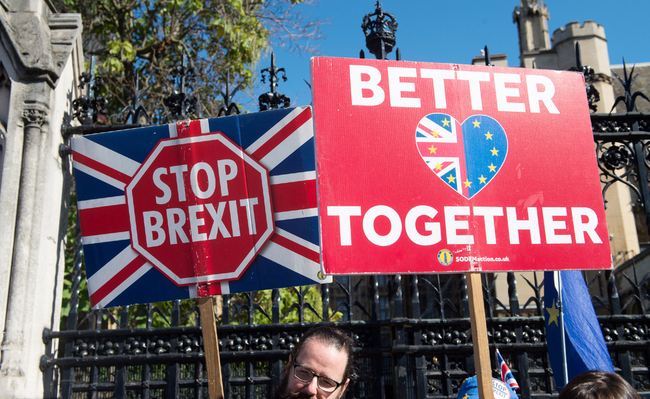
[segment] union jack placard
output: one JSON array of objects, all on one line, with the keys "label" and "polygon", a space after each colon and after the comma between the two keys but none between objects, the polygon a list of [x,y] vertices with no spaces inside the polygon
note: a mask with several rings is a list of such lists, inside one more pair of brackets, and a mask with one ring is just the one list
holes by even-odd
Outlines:
[{"label": "union jack placard", "polygon": [[[202,120],[76,137],[72,138],[73,164],[76,183],[79,215],[90,300],[93,308],[100,308],[189,298],[208,295],[233,293],[330,282],[332,278],[323,276],[320,267],[314,143],[311,107],[299,107],[274,111]],[[239,279],[208,284],[177,285],[132,248],[130,219],[125,190],[160,140],[198,136],[220,132],[268,171],[275,230]]]}]

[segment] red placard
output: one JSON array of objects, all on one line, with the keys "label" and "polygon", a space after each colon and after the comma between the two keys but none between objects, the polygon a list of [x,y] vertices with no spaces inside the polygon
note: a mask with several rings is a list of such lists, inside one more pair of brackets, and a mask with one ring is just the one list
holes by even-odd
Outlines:
[{"label": "red placard", "polygon": [[129,211],[132,247],[155,267],[178,285],[219,282],[239,278],[274,232],[268,173],[264,167],[221,133],[161,140],[140,168],[126,188],[126,199]]},{"label": "red placard", "polygon": [[585,269],[610,268],[612,262],[583,76],[577,73],[526,69],[317,57],[312,59],[312,77],[323,270],[328,274],[403,273]]}]

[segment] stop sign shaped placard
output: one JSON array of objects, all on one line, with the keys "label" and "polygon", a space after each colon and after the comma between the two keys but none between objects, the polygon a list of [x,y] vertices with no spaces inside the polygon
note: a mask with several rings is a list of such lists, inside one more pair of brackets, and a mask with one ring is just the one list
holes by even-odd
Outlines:
[{"label": "stop sign shaped placard", "polygon": [[129,212],[132,247],[178,286],[238,279],[274,232],[268,171],[220,132],[198,136],[161,140],[147,158],[126,188],[126,198]]}]

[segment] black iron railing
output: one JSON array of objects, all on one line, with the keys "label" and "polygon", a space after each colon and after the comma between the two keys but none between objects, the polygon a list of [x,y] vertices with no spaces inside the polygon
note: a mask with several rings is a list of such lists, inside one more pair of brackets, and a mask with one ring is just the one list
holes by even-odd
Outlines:
[{"label": "black iron railing", "polygon": [[[302,320],[317,307],[304,300],[310,290],[318,290],[324,306],[318,313],[322,320],[352,331],[357,338],[359,362],[356,382],[350,386],[351,397],[360,398],[394,397],[403,393],[408,398],[454,398],[463,380],[474,373],[468,306],[464,275],[381,276],[388,284],[380,284],[376,276],[340,278],[334,284],[291,290],[294,306],[284,314],[280,311],[280,291],[274,289],[270,306],[261,306],[258,301],[259,293],[224,297],[218,313],[218,330],[225,393],[227,398],[267,398],[280,381],[282,369],[294,344],[312,323],[296,322],[286,323],[287,319]],[[61,397],[208,397],[198,308],[175,301],[167,311],[151,304],[75,314],[72,306],[67,331],[44,333],[44,340],[59,339],[63,350],[57,358],[43,360],[43,368],[56,367],[61,371],[60,391]],[[483,277],[490,347],[498,347],[521,385],[520,397],[550,398],[557,394],[548,360],[542,303],[539,294],[542,282],[528,282],[537,294],[523,301],[516,295],[517,273]],[[650,376],[646,361],[650,347],[648,332],[650,321],[644,306],[625,306],[625,302],[635,296],[619,297],[614,273],[610,273],[608,296],[593,302],[601,314],[599,318],[616,370],[631,380],[644,397],[650,397]],[[508,305],[494,298],[494,281],[507,277],[510,296]],[[640,302],[648,303],[647,286],[643,283],[632,286]],[[253,317],[261,313],[268,324],[253,324]],[[387,299],[388,312],[381,312],[382,299]],[[160,319],[156,328],[154,320],[157,315]]]}]

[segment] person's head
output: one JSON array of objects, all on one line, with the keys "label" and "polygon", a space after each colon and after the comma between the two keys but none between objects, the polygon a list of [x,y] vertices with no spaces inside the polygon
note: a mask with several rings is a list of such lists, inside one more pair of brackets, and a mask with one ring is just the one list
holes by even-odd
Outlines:
[{"label": "person's head", "polygon": [[353,353],[354,341],[351,336],[338,328],[326,326],[320,326],[311,329],[304,334],[291,355],[284,372],[283,380],[275,395],[275,399],[295,398],[293,399],[312,398],[322,399],[327,398],[335,399],[342,398],[350,380],[353,363]]},{"label": "person's head", "polygon": [[564,387],[559,395],[558,399],[640,399],[640,397],[630,384],[625,381],[622,377],[614,373],[598,371],[587,371],[576,376]]}]

